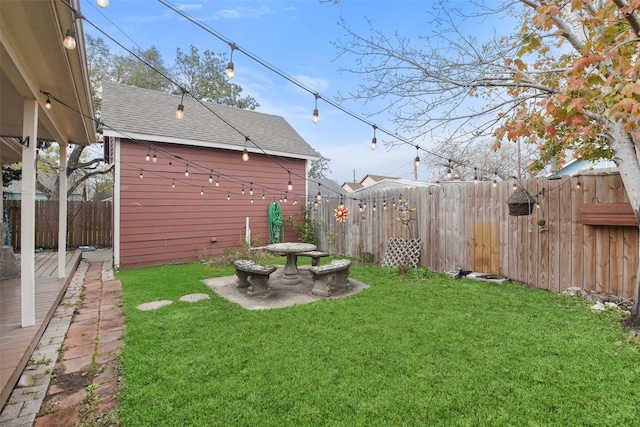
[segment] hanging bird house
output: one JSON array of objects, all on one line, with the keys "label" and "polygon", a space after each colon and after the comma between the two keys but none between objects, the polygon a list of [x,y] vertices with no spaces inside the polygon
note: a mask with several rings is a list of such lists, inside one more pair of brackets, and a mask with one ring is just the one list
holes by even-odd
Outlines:
[{"label": "hanging bird house", "polygon": [[506,202],[509,208],[509,215],[514,216],[524,216],[529,215],[532,213],[535,202],[534,198],[526,189],[522,188],[518,188],[509,197]]}]

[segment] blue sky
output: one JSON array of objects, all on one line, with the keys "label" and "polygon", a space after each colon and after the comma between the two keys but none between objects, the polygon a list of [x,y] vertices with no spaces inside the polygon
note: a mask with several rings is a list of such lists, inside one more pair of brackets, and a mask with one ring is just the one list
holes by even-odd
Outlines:
[{"label": "blue sky", "polygon": [[[334,100],[339,93],[348,93],[359,85],[358,77],[348,73],[339,73],[339,67],[348,68],[352,59],[337,58],[338,52],[332,44],[342,36],[345,31],[336,24],[342,18],[358,34],[366,35],[369,31],[368,19],[378,29],[389,35],[397,32],[416,41],[428,23],[428,10],[433,6],[431,1],[407,0],[343,0],[338,4],[320,3],[316,0],[226,1],[201,0],[169,2],[205,24],[230,41],[327,98]],[[311,119],[315,97],[236,50],[233,58],[235,66],[234,82],[243,87],[245,95],[250,95],[262,105],[256,111],[283,116],[312,147],[331,160],[329,177],[340,183],[353,180],[360,181],[367,173],[413,179],[415,150],[412,146],[396,147],[389,151],[380,143],[385,137],[378,132],[378,149],[371,151],[372,127],[319,100],[319,124],[313,124]],[[173,64],[177,47],[186,52],[192,44],[201,51],[208,50],[230,54],[229,45],[196,26],[159,2],[151,0],[111,0],[107,9],[99,9],[93,0],[82,0],[81,11],[87,19],[124,45],[131,48],[137,45],[143,49],[155,46],[161,53],[166,64]],[[372,117],[366,114],[377,109],[376,103],[351,102],[343,104],[344,108],[385,129],[395,131],[386,114]],[[83,30],[88,34],[107,39],[86,22]],[[419,179],[428,180],[431,173],[422,163],[418,175]],[[428,148],[428,143],[420,142],[421,147]]]}]

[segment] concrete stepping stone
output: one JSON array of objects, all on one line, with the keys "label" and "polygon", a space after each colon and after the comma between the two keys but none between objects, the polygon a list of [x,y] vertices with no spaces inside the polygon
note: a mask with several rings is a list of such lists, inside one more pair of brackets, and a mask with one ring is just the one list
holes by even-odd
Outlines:
[{"label": "concrete stepping stone", "polygon": [[137,309],[143,311],[147,311],[154,310],[158,309],[162,307],[173,303],[173,301],[169,300],[159,300],[141,304],[137,306]]},{"label": "concrete stepping stone", "polygon": [[188,302],[196,302],[201,300],[210,299],[210,297],[208,294],[200,293],[193,293],[195,294],[190,294],[182,296],[179,300],[181,301]]}]

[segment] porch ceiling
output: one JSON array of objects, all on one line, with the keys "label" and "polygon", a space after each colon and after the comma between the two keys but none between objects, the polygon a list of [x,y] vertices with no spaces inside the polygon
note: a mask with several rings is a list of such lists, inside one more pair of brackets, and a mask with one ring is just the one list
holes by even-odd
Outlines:
[{"label": "porch ceiling", "polygon": [[[23,133],[23,109],[25,99],[37,99],[40,106],[38,113],[38,139],[52,141],[62,144],[69,143],[87,145],[95,141],[95,128],[88,77],[82,20],[76,20],[74,27],[76,32],[77,48],[69,51],[63,47],[62,40],[73,19],[73,11],[60,0],[41,0],[37,1],[0,1],[0,163],[20,161],[21,150],[16,150],[15,142],[3,137],[21,138]],[[44,107],[47,97],[41,92],[47,92],[62,102],[51,100],[53,108],[47,111]],[[79,10],[79,0],[67,0],[74,9]]]}]

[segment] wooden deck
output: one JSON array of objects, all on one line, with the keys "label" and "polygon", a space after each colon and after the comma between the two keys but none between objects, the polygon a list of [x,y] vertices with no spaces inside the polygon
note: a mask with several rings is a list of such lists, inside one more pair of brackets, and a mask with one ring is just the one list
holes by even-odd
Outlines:
[{"label": "wooden deck", "polygon": [[82,254],[80,250],[66,253],[66,265],[67,277],[63,279],[57,279],[57,251],[35,253],[35,282],[36,322],[34,326],[21,328],[21,287],[20,278],[0,280],[0,409],[4,406],[38,342],[49,322],[77,268]]}]

